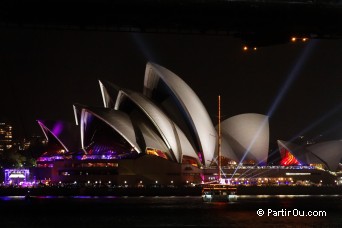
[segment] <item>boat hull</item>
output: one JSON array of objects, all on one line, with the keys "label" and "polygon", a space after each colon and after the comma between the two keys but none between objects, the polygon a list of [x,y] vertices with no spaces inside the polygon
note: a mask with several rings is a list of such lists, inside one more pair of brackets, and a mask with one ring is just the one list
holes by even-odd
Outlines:
[{"label": "boat hull", "polygon": [[204,202],[224,202],[235,201],[237,197],[236,194],[236,187],[229,186],[225,185],[210,185],[203,187],[202,194],[202,198]]}]

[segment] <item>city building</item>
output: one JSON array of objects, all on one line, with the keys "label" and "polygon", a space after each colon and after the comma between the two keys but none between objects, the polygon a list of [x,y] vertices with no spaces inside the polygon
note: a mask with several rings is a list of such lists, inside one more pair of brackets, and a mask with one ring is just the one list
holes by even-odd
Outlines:
[{"label": "city building", "polygon": [[11,148],[13,145],[13,138],[12,125],[6,122],[0,122],[0,152]]}]

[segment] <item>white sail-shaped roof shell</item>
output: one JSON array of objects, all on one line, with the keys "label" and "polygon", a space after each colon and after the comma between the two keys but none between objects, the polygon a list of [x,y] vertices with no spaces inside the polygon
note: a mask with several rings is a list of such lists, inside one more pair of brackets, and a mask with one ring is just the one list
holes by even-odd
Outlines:
[{"label": "white sail-shaped roof shell", "polygon": [[[149,124],[144,121],[137,113],[131,113],[129,118],[133,118],[133,122],[138,126],[144,140],[143,145],[141,145],[141,150],[144,151],[148,148],[156,149],[168,153],[169,157],[174,157],[173,153],[157,132],[154,131]],[[119,110],[119,106],[124,99],[126,97],[136,103],[137,107],[141,107],[133,100],[132,100],[130,96],[119,87],[109,82],[103,82],[99,81],[100,86],[104,104],[105,107],[114,108],[115,110]]]},{"label": "white sail-shaped roof shell", "polygon": [[110,82],[104,81],[99,80],[99,84],[103,101],[103,104],[105,108],[113,108],[115,104],[115,101],[119,91],[119,88]]},{"label": "white sail-shaped roof shell", "polygon": [[306,147],[298,145],[293,143],[280,140],[277,140],[278,146],[280,150],[282,147],[289,151],[301,164],[301,165],[320,164],[326,164],[325,161],[321,160],[321,159],[306,148]]},{"label": "white sail-shaped roof shell", "polygon": [[342,157],[342,141],[340,140],[336,140],[334,141],[330,141],[319,143],[309,146],[308,145],[308,150],[309,150],[314,154],[320,158],[325,161],[328,166],[328,169],[332,171],[336,171],[338,168],[339,162],[341,161]]},{"label": "white sail-shaped roof shell", "polygon": [[92,115],[105,123],[110,127],[120,134],[134,149],[138,153],[142,152],[137,142],[136,141],[136,137],[132,123],[129,116],[125,113],[115,110],[103,108],[82,108],[81,119],[81,140],[82,148],[85,149],[84,140],[84,134],[86,133],[88,124],[92,124],[87,122],[88,118],[87,119],[88,115]]},{"label": "white sail-shaped roof shell", "polygon": [[214,156],[217,138],[217,134],[210,118],[204,106],[198,97],[194,92],[184,81],[171,71],[154,63],[148,63],[146,67],[144,83],[144,95],[150,98],[152,97],[153,90],[156,89],[159,80],[162,80],[168,87],[172,94],[171,95],[178,101],[178,107],[182,110],[181,113],[186,116],[182,116],[189,121],[192,134],[195,135],[197,143],[204,157],[202,162],[205,165],[208,160],[212,160]]},{"label": "white sail-shaped roof shell", "polygon": [[74,113],[75,123],[78,127],[79,123],[79,122],[81,118],[82,109],[87,107],[87,106],[80,104],[76,103],[74,104],[73,105],[73,109]]},{"label": "white sail-shaped roof shell", "polygon": [[193,157],[198,160],[198,156],[183,132],[172,120],[170,120],[162,110],[143,95],[129,90],[120,90],[115,106],[115,109],[120,110],[120,105],[124,97],[128,98],[138,106],[145,114],[150,120],[154,125],[163,139],[165,143],[168,147],[168,150],[172,153],[175,158],[177,162],[182,162],[182,156],[185,155]]},{"label": "white sail-shaped roof shell", "polygon": [[42,121],[39,120],[37,121],[42,130],[44,134],[46,139],[49,140],[50,140],[48,136],[48,134],[52,135],[59,143],[65,150],[65,151],[69,152],[69,149],[58,136],[59,135],[56,135],[51,129],[50,131],[51,127],[46,126],[47,124]]},{"label": "white sail-shaped roof shell", "polygon": [[[243,162],[242,158],[243,159],[250,159],[254,160],[259,163],[265,163],[267,162],[269,146],[269,128],[268,117],[264,115],[253,113],[247,113],[234,116],[223,121],[221,123],[222,141],[228,143],[240,161],[238,162]],[[223,154],[225,149],[226,148],[222,148]],[[226,144],[222,143],[222,147]]]},{"label": "white sail-shaped roof shell", "polygon": [[[235,161],[235,162],[239,163],[242,158],[242,156],[237,156],[239,155],[235,154],[229,142],[230,141],[225,138],[221,138],[221,156],[228,158]],[[218,150],[217,148],[216,150]]]},{"label": "white sail-shaped roof shell", "polygon": [[139,121],[139,120],[139,116],[134,116],[134,114],[133,113],[133,118],[138,120],[138,121],[135,121],[135,123],[138,127],[141,132],[144,142],[145,148],[141,148],[143,152],[144,150],[145,152],[146,148],[151,148],[159,150],[163,152],[166,152],[171,158],[172,156],[169,151],[167,146],[164,141],[156,131],[154,131],[150,124],[144,121]]}]

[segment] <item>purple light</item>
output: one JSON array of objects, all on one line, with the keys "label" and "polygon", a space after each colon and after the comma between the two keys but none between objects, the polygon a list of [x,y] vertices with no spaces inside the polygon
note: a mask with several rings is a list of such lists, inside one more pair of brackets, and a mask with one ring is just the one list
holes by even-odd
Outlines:
[{"label": "purple light", "polygon": [[203,163],[202,154],[200,153],[198,153],[198,157],[201,163]]},{"label": "purple light", "polygon": [[62,156],[52,156],[50,157],[41,157],[40,156],[39,161],[50,161],[58,160],[62,160],[66,159]]},{"label": "purple light", "polygon": [[52,130],[52,133],[57,137],[59,136],[63,129],[63,125],[62,122],[57,122],[54,126]]},{"label": "purple light", "polygon": [[206,181],[205,180],[205,177],[203,173],[201,173],[200,176],[202,182]]},{"label": "purple light", "polygon": [[0,196],[0,200],[6,201],[15,200],[21,200],[25,197],[23,196],[2,196],[1,198]]},{"label": "purple light", "polygon": [[5,183],[8,184],[8,183],[11,184],[13,183],[18,184],[21,182],[27,182],[29,178],[29,169],[6,169],[4,170],[5,174]]}]

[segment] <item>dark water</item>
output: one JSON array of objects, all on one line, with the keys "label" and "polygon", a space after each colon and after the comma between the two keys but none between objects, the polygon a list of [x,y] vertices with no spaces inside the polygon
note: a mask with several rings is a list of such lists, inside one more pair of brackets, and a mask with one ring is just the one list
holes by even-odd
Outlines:
[{"label": "dark water", "polygon": [[[26,201],[24,197],[0,197],[1,218],[0,227],[277,227],[342,227],[342,196],[239,196],[235,202],[215,203],[204,203],[200,197],[81,197],[48,197],[33,197]],[[286,216],[280,212],[276,216],[271,214],[267,216],[267,210],[280,211],[293,211],[297,216],[292,215]],[[323,216],[301,216],[311,211],[324,211]],[[263,209],[266,213],[262,216],[257,215],[257,209]]]}]

